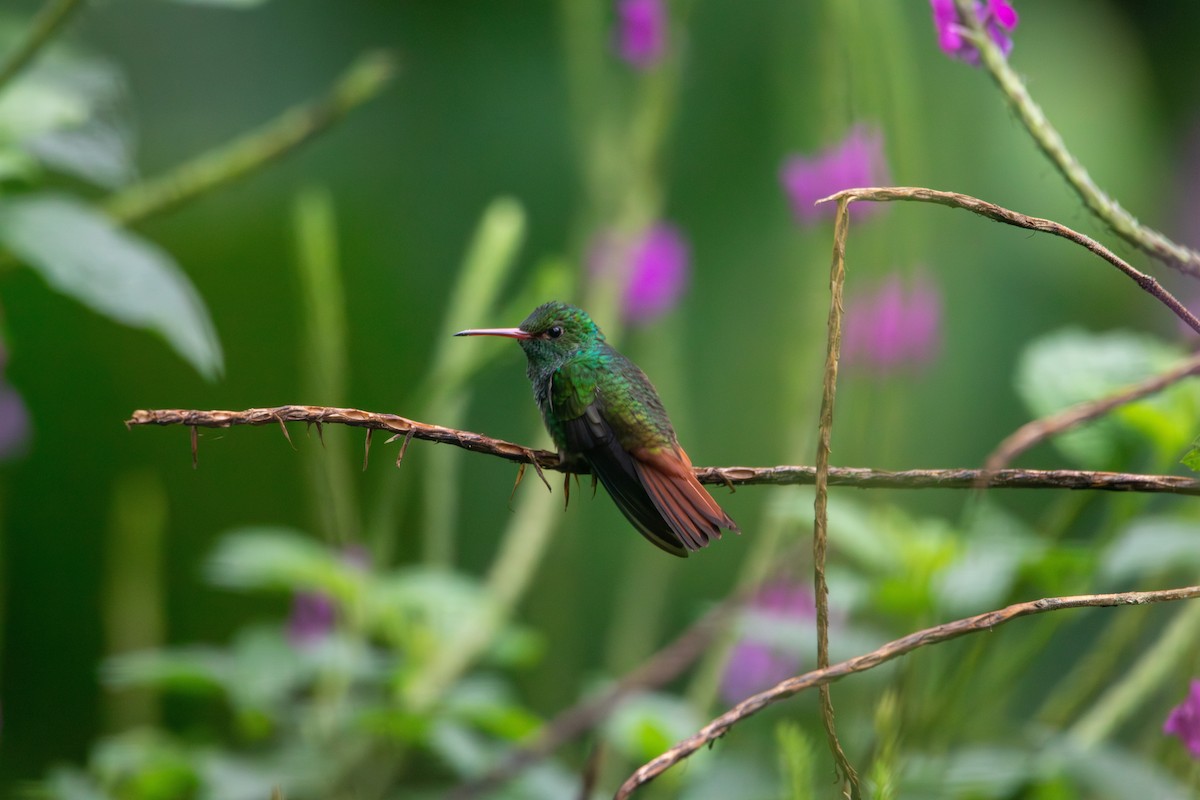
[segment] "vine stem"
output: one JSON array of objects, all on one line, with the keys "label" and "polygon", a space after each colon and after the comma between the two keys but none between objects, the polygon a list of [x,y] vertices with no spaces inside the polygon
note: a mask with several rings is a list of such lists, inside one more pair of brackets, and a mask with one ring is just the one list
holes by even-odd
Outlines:
[{"label": "vine stem", "polygon": [[832,683],[853,674],[867,671],[915,650],[977,632],[988,631],[1021,617],[1074,608],[1140,605],[1200,598],[1200,584],[1180,588],[1154,591],[1053,597],[1024,602],[917,631],[890,642],[868,653],[785,680],[770,689],[747,698],[703,727],[695,734],[679,742],[633,772],[616,793],[615,800],[624,800],[639,788],[705,746],[724,736],[732,727],[775,703],[812,688]]},{"label": "vine stem", "polygon": [[978,51],[981,63],[998,86],[1022,124],[1038,146],[1090,210],[1116,234],[1134,246],[1171,267],[1194,277],[1200,277],[1200,253],[1174,242],[1160,232],[1142,224],[1113,198],[1099,187],[1086,169],[1068,149],[1062,137],[1030,94],[1024,82],[1011,66],[1001,50],[986,33],[973,8],[974,0],[955,0],[959,13],[963,34]]}]

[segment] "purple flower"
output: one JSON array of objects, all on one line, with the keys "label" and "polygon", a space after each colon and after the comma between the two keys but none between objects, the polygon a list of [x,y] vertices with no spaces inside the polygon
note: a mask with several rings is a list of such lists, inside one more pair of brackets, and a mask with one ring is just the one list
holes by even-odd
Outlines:
[{"label": "purple flower", "polygon": [[689,248],[681,232],[674,226],[664,223],[656,223],[631,242],[623,242],[614,235],[603,235],[591,248],[588,260],[590,273],[597,277],[613,275],[621,284],[621,315],[630,324],[643,326],[675,308],[685,290],[690,276]]},{"label": "purple flower", "polygon": [[[798,155],[788,157],[780,171],[780,179],[791,205],[794,216],[801,225],[810,225],[824,218],[833,218],[836,208],[835,204],[829,203],[817,206],[815,201],[845,189],[886,185],[891,183],[890,173],[884,156],[882,133],[862,125],[855,125],[841,143],[828,150],[809,157]],[[886,204],[878,203],[861,203],[855,205],[855,212],[864,216],[881,212]]]},{"label": "purple flower", "polygon": [[[303,648],[312,646],[322,641],[332,634],[336,627],[338,614],[336,605],[331,597],[323,591],[299,591],[294,594],[291,612],[287,624],[287,637],[294,647]],[[360,545],[350,545],[343,549],[341,556],[342,562],[354,570],[366,573],[370,568],[370,556],[367,550]]]},{"label": "purple flower", "polygon": [[662,58],[666,48],[667,16],[663,0],[618,0],[617,6],[618,24],[616,44],[619,55],[628,63],[638,69],[647,69],[657,64]]},{"label": "purple flower", "polygon": [[[978,65],[980,61],[978,50],[962,34],[955,0],[930,0],[940,48],[949,56],[974,65]],[[1014,30],[1019,20],[1017,13],[1008,0],[986,0],[986,4],[976,1],[974,5],[976,16],[992,40],[1001,50],[1006,57],[1012,50],[1012,41],[1007,32]]]},{"label": "purple flower", "polygon": [[[23,454],[30,437],[31,426],[27,409],[20,395],[0,377],[0,462],[14,458]],[[2,372],[7,360],[7,352],[0,342],[0,372]]]},{"label": "purple flower", "polygon": [[336,624],[336,609],[330,597],[322,592],[297,592],[293,598],[292,610],[287,625],[287,637],[294,647],[301,648],[311,646],[323,640],[333,632]]},{"label": "purple flower", "polygon": [[844,322],[842,360],[845,365],[862,365],[883,376],[909,367],[918,368],[933,361],[940,349],[941,295],[937,287],[924,272],[918,272],[907,289],[898,274],[893,273],[876,287],[847,298]]},{"label": "purple flower", "polygon": [[1200,759],[1200,680],[1195,679],[1190,682],[1190,690],[1188,696],[1170,712],[1162,729],[1165,734],[1177,736],[1188,749],[1194,758]]},{"label": "purple flower", "polygon": [[[721,697],[730,705],[764,690],[795,674],[801,662],[800,644],[795,637],[786,634],[788,624],[815,619],[815,606],[811,587],[780,582],[764,586],[752,600],[749,607],[749,619],[759,624],[750,628],[734,646],[721,681]],[[772,642],[763,634],[781,631],[785,633]]]}]

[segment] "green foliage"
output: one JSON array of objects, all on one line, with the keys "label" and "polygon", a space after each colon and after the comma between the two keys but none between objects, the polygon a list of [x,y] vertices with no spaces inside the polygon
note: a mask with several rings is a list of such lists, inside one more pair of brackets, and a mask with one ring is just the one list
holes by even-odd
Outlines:
[{"label": "green foliage", "polygon": [[[119,227],[83,199],[35,189],[51,180],[50,171],[79,178],[104,188],[120,188],[135,176],[132,127],[127,118],[125,81],[119,71],[100,59],[51,46],[43,59],[23,72],[0,92],[0,180],[22,185],[26,192],[0,194],[0,247],[41,276],[50,287],[120,324],[156,332],[203,377],[215,381],[223,372],[223,353],[206,305],[186,275],[166,251]],[[6,52],[20,32],[7,25],[0,29],[0,52]]]},{"label": "green foliage", "polygon": [[[33,184],[46,179],[46,169],[82,179],[103,188],[116,188],[129,182],[135,175],[132,132],[127,110],[127,90],[123,76],[115,66],[97,57],[54,46],[0,94],[0,180]],[[0,21],[0,52],[7,52],[15,45],[19,27]]]},{"label": "green foliage", "polygon": [[213,380],[223,372],[223,355],[209,314],[193,285],[165,251],[118,227],[88,206],[63,195],[41,194],[0,201],[0,242],[37,272],[54,289],[123,324],[156,331],[203,376]]},{"label": "green foliage", "polygon": [[[48,777],[46,791],[58,798],[94,796],[122,800],[156,800],[160,797],[249,797],[252,791],[269,792],[269,778],[289,787],[288,797],[320,797],[321,788],[335,786],[366,768],[362,761],[379,748],[410,748],[436,757],[437,762],[464,776],[478,773],[500,753],[501,744],[521,741],[540,727],[542,719],[520,703],[505,673],[469,673],[433,708],[414,713],[406,704],[402,687],[420,675],[444,648],[450,647],[480,604],[480,587],[468,577],[440,570],[408,569],[378,574],[289,529],[247,527],[225,535],[208,563],[207,576],[217,585],[245,591],[320,594],[333,602],[337,621],[330,629],[313,631],[301,641],[290,640],[282,623],[259,623],[240,629],[226,646],[196,646],[132,653],[109,659],[104,668],[105,681],[116,691],[138,688],[221,700],[230,711],[235,733],[230,749],[186,745],[163,730],[134,731],[99,743],[85,772],[61,770]],[[636,703],[641,745],[649,748],[696,722],[663,698]],[[517,641],[499,648],[493,663],[509,668],[530,662],[537,650],[526,633],[502,627],[500,641]],[[528,778],[561,789],[562,781],[551,768]],[[317,761],[310,757],[315,748],[326,754]],[[544,787],[535,797],[556,796]]]},{"label": "green foliage", "polygon": [[[1081,402],[1100,399],[1160,373],[1178,363],[1185,356],[1183,349],[1146,335],[1127,332],[1088,333],[1078,329],[1066,329],[1045,336],[1031,344],[1023,354],[1016,373],[1017,390],[1032,413],[1040,418]],[[1099,420],[1057,436],[1053,441],[1061,452],[1082,467],[1101,468],[1123,463],[1131,451],[1150,445],[1153,453],[1168,457],[1182,449],[1190,438],[1200,406],[1200,387],[1194,381],[1178,383],[1157,394],[1123,406]]]},{"label": "green foliage", "polygon": [[[495,3],[339,5],[335,12],[261,0],[177,0],[176,7],[89,3],[69,35],[111,45],[123,68],[54,41],[0,90],[0,275],[26,271],[99,314],[160,336],[203,376],[220,377],[225,358],[210,317],[226,332],[231,375],[217,394],[125,367],[138,355],[94,344],[84,384],[54,368],[70,319],[31,314],[46,287],[21,275],[2,286],[11,379],[41,423],[38,464],[0,488],[5,577],[5,748],[32,758],[0,763],[4,775],[44,776],[43,793],[73,800],[265,800],[277,786],[289,800],[431,798],[487,771],[538,736],[548,718],[615,678],[711,606],[769,571],[775,580],[807,581],[811,491],[757,486],[728,499],[746,530],[683,564],[662,564],[585,484],[565,513],[529,473],[504,514],[511,466],[417,443],[398,472],[377,436],[369,473],[332,430],[306,485],[289,479],[289,458],[253,444],[262,431],[222,432],[245,442],[234,463],[213,459],[192,472],[170,439],[146,456],[114,422],[113,408],[318,402],[359,405],[536,444],[537,423],[514,348],[467,347],[443,334],[468,325],[511,325],[546,298],[581,301],[655,378],[696,463],[808,463],[823,339],[828,227],[794,231],[774,176],[787,151],[813,148],[860,121],[880,126],[898,179],[971,174],[979,195],[1072,223],[1079,205],[1044,189],[1048,172],[984,79],[937,54],[925,5],[888,0],[829,0],[823,4],[671,3],[670,60],[657,69],[631,70],[611,53],[613,11],[603,3],[535,4],[519,16]],[[1166,706],[1195,671],[1192,617],[1134,608],[1053,613],[927,649],[835,684],[841,739],[873,797],[1056,800],[1186,796],[1187,751],[1159,733]],[[833,439],[837,463],[890,468],[973,465],[1015,422],[1109,394],[1177,363],[1186,349],[1146,334],[1066,329],[1034,341],[1020,357],[1016,383],[1028,414],[1009,407],[1015,349],[1052,325],[1161,328],[1121,300],[1133,284],[1089,275],[1090,255],[1054,241],[1053,265],[1038,257],[1040,242],[982,222],[909,207],[870,217],[854,211],[851,282],[921,263],[943,288],[944,357],[902,380],[855,372],[846,358]],[[837,662],[939,622],[1036,597],[1193,581],[1199,567],[1194,499],[1058,493],[854,492],[834,486],[830,520],[831,658]],[[1024,4],[1016,54],[1048,111],[1135,209],[1164,196],[1163,142],[1187,139],[1154,113],[1149,75],[1195,75],[1150,59],[1108,4]],[[311,150],[279,172],[136,233],[122,227],[173,204],[170,181],[137,183],[132,87],[149,90],[137,109],[150,165],[259,123],[331,55],[298,42],[349,46],[394,38],[406,69],[378,115]],[[814,667],[815,621],[747,608],[711,649],[711,667],[623,701],[589,739],[559,748],[489,798],[577,797],[586,752],[602,752],[598,793],[725,708],[709,700],[728,640],[752,639],[804,671]],[[799,797],[837,793],[813,693],[804,693],[743,723],[648,791],[682,800]],[[99,653],[123,651],[106,597],[98,625],[94,577],[115,555],[96,530],[114,470],[149,457],[173,505],[170,558],[111,573],[150,586],[174,644],[106,658],[99,674],[118,715],[86,693]],[[1067,461],[1090,468],[1168,469],[1195,435],[1200,393],[1191,379],[1055,440]],[[597,241],[667,218],[687,234],[695,263],[685,303],[661,323],[621,331],[621,281],[584,267]],[[203,567],[208,583],[241,595],[215,604],[183,554],[231,520],[280,520],[223,535]],[[282,116],[285,134],[309,117],[325,126],[346,95]],[[246,170],[281,152],[236,146],[218,151]],[[212,315],[177,264],[204,266]],[[311,526],[332,542],[367,542],[374,560],[313,540]],[[245,80],[242,46],[273,81]],[[299,633],[303,599],[329,612]],[[0,55],[31,26],[0,26]],[[259,8],[251,17],[183,5]],[[40,736],[44,709],[53,708],[56,737]],[[41,766],[84,749],[76,767]],[[208,181],[212,157],[184,171]],[[1194,60],[1187,46],[1153,49]],[[1200,470],[1200,442],[1183,459]]]},{"label": "green foliage", "polygon": [[814,796],[814,778],[815,756],[813,744],[802,728],[794,722],[783,722],[776,726],[775,733],[784,788],[781,797],[791,800],[805,800]]},{"label": "green foliage", "polygon": [[1181,459],[1181,463],[1190,469],[1196,472],[1200,472],[1200,438],[1192,443],[1191,447],[1184,455]]},{"label": "green foliage", "polygon": [[1200,569],[1200,528],[1195,517],[1161,516],[1144,516],[1134,521],[1109,544],[1100,559],[1099,576],[1115,584],[1126,585],[1140,578],[1171,574],[1187,579],[1195,576]]},{"label": "green foliage", "polygon": [[638,762],[650,759],[662,752],[675,742],[695,731],[701,722],[694,709],[680,698],[661,693],[643,692],[632,696],[624,700],[611,716],[603,729],[607,740],[618,752]]}]

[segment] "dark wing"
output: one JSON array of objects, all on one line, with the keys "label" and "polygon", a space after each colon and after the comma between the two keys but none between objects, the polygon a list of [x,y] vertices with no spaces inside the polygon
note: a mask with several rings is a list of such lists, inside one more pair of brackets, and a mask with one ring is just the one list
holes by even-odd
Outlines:
[{"label": "dark wing", "polygon": [[587,407],[584,414],[574,419],[560,421],[567,449],[582,456],[608,492],[616,505],[640,533],[653,544],[674,556],[687,557],[687,551],[683,542],[660,512],[640,480],[638,468],[632,455],[621,446],[613,430],[593,403]]},{"label": "dark wing", "polygon": [[[604,385],[613,372],[568,363],[555,375],[551,394],[565,450],[583,456],[624,515],[651,543],[680,558],[720,537],[722,528],[739,530],[695,478],[688,456],[678,445],[654,389],[638,368],[622,358],[622,379],[634,381],[632,394],[627,384],[616,388]],[[620,408],[614,408],[605,400],[619,390]]]}]

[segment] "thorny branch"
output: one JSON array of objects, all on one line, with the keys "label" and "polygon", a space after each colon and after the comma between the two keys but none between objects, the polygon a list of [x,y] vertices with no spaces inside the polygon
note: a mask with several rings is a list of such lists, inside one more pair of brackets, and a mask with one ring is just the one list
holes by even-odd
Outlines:
[{"label": "thorny branch", "polygon": [[[549,471],[587,473],[582,465],[563,466],[556,453],[535,449],[472,432],[423,423],[400,416],[345,408],[292,405],[239,411],[163,409],[135,411],[126,423],[129,427],[145,425],[176,426],[196,428],[227,428],[237,425],[279,425],[290,421],[314,424],[339,424],[389,432],[407,441],[418,439],[451,445]],[[1068,470],[1003,469],[984,475],[984,470],[964,468],[889,471],[867,468],[829,467],[829,485],[879,489],[975,489],[982,485],[989,488],[1121,491],[1191,495],[1200,495],[1200,480],[1180,476]],[[711,485],[812,485],[815,481],[816,467],[786,465],[767,467],[732,466],[696,468],[699,482]],[[191,438],[193,458],[199,441]]]},{"label": "thorny branch", "polygon": [[829,684],[852,674],[869,670],[922,647],[943,642],[972,633],[990,630],[1020,617],[1073,608],[1136,605],[1200,598],[1200,585],[1167,590],[1045,598],[1011,605],[1004,608],[924,629],[892,641],[875,650],[828,667],[790,678],[765,691],[747,698],[709,723],[694,735],[683,740],[636,770],[622,785],[616,794],[616,800],[627,798],[639,788],[706,745],[722,737],[736,724],[779,701],[811,688]]}]

